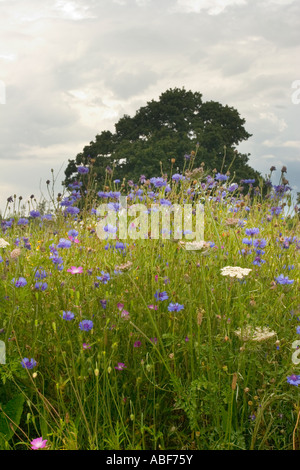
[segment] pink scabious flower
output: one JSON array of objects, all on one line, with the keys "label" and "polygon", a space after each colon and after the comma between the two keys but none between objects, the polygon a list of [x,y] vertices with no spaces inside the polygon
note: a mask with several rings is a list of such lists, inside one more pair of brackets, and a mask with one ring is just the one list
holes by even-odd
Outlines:
[{"label": "pink scabious flower", "polygon": [[78,243],[76,244],[80,243],[79,239],[76,238],[71,236],[68,236],[69,240],[74,243]]},{"label": "pink scabious flower", "polygon": [[84,350],[89,349],[92,347],[87,343],[83,343],[83,348]]},{"label": "pink scabious flower", "polygon": [[72,273],[70,274],[75,274],[82,273],[83,271],[83,267],[77,267],[73,266],[66,271]]},{"label": "pink scabious flower", "polygon": [[127,368],[124,363],[120,363],[120,361],[116,367],[115,365],[115,369],[121,371],[126,368]]},{"label": "pink scabious flower", "polygon": [[32,440],[30,444],[32,445],[31,449],[34,450],[38,450],[46,447],[47,440],[43,440],[43,439],[44,438],[40,437],[33,440]]},{"label": "pink scabious flower", "polygon": [[147,306],[149,307],[147,308],[157,310],[158,308],[159,307],[155,305],[155,306],[152,304]]}]

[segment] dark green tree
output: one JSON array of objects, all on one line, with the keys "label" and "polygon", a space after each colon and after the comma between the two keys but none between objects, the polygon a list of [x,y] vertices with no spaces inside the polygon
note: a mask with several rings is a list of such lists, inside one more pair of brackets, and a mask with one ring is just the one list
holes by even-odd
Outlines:
[{"label": "dark green tree", "polygon": [[77,178],[77,165],[84,165],[89,163],[91,158],[94,162],[93,166],[99,188],[104,184],[107,167],[113,168],[114,178],[132,180],[137,182],[142,173],[148,178],[161,175],[161,165],[165,173],[169,171],[171,159],[175,158],[175,167],[182,171],[192,152],[198,148],[194,163],[194,168],[204,162],[206,170],[216,169],[225,173],[229,170],[231,176],[235,175],[235,181],[255,178],[257,182],[261,175],[248,165],[248,155],[239,153],[236,148],[239,143],[246,140],[251,136],[244,128],[245,120],[241,118],[237,110],[213,101],[203,102],[201,93],[175,88],[162,93],[158,101],[152,100],[138,110],[134,116],[124,115],[115,125],[115,132],[103,131],[87,146],[76,156],[75,160],[70,160],[65,171],[65,186]]}]

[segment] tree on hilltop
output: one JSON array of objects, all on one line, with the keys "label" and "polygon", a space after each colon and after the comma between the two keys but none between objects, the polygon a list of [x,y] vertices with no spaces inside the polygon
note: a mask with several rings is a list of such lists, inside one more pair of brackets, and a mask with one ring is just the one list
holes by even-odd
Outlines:
[{"label": "tree on hilltop", "polygon": [[203,102],[201,93],[176,88],[168,90],[161,94],[158,101],[152,100],[138,110],[134,116],[124,115],[115,125],[115,132],[103,131],[72,160],[70,160],[65,171],[65,186],[77,179],[77,166],[89,164],[91,158],[94,162],[93,166],[99,188],[104,184],[107,167],[114,168],[114,178],[130,180],[137,182],[142,174],[149,178],[160,175],[160,164],[165,172],[169,171],[171,159],[175,159],[175,167],[182,171],[193,150],[198,149],[193,166],[199,166],[203,161],[207,170],[216,169],[225,173],[229,170],[231,175],[235,175],[235,181],[239,183],[243,179],[257,179],[262,176],[248,165],[248,155],[239,153],[237,149],[238,144],[252,136],[244,128],[245,120],[241,118],[237,110],[214,101]]}]

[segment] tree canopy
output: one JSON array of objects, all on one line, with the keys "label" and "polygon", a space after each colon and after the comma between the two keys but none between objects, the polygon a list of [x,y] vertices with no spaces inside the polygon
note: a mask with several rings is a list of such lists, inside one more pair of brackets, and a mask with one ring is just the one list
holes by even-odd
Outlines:
[{"label": "tree canopy", "polygon": [[175,158],[175,167],[182,171],[192,152],[198,148],[193,166],[199,166],[203,162],[205,169],[210,170],[216,169],[225,173],[229,170],[237,182],[243,179],[256,179],[262,176],[248,165],[248,154],[242,154],[237,151],[238,144],[252,136],[244,128],[245,120],[241,118],[237,110],[232,107],[213,101],[203,102],[201,93],[176,88],[168,90],[161,94],[158,101],[152,100],[138,110],[134,116],[124,115],[115,125],[115,132],[103,131],[72,160],[70,160],[65,171],[65,186],[76,179],[78,165],[87,165],[92,158],[97,182],[101,186],[105,182],[106,167],[114,169],[114,178],[130,180],[137,182],[142,174],[149,178],[160,175],[162,166],[163,171],[167,173],[171,165],[171,160]]}]

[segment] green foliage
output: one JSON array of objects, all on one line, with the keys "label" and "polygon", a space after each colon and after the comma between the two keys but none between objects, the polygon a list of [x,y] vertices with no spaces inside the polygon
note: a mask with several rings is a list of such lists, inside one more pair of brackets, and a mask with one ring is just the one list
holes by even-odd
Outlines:
[{"label": "green foliage", "polygon": [[[103,131],[87,146],[76,156],[75,160],[70,160],[65,171],[65,186],[77,179],[77,165],[87,164],[92,160],[97,183],[99,188],[107,182],[107,166],[114,170],[114,178],[130,180],[137,182],[142,174],[149,178],[160,175],[160,164],[163,172],[167,171],[171,164],[171,160],[175,159],[175,167],[182,171],[187,162],[186,156],[194,161],[194,166],[199,166],[204,163],[207,170],[211,171],[216,168],[221,169],[225,174],[228,170],[232,176],[236,175],[236,180],[254,178],[258,179],[261,175],[248,165],[248,155],[239,153],[235,148],[239,143],[246,140],[251,136],[244,128],[245,121],[234,108],[213,101],[203,102],[201,94],[176,88],[162,93],[158,101],[152,100],[138,110],[134,116],[124,115],[115,125],[115,134],[108,131]],[[197,155],[192,153],[197,146]]]},{"label": "green foliage", "polygon": [[6,447],[6,443],[11,440],[15,432],[17,427],[19,426],[25,400],[24,395],[20,394],[13,398],[7,403],[3,405],[0,405],[0,449],[4,450]]}]

